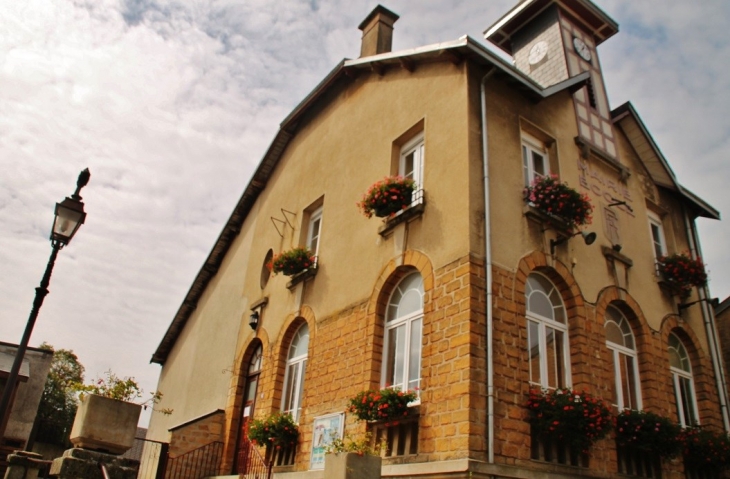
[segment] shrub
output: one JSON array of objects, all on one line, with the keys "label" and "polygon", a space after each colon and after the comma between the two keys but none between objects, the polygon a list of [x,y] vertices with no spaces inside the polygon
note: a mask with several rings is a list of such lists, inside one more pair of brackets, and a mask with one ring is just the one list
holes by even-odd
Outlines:
[{"label": "shrub", "polygon": [[630,410],[624,410],[616,418],[616,439],[618,444],[634,450],[655,454],[663,458],[671,458],[677,455],[681,449],[682,444],[680,435],[682,430],[679,425],[667,418],[650,412]]},{"label": "shrub", "polygon": [[567,441],[575,452],[586,453],[594,442],[605,437],[611,431],[612,425],[611,413],[609,407],[605,405],[601,399],[594,398],[586,392],[558,388],[554,390],[531,390],[527,404],[534,429],[537,434],[550,439]]},{"label": "shrub", "polygon": [[248,437],[254,444],[271,449],[274,448],[279,449],[293,446],[297,443],[299,436],[299,430],[291,415],[276,412],[263,419],[259,419],[253,420],[249,428]]},{"label": "shrub", "polygon": [[298,247],[274,256],[268,266],[275,274],[282,273],[288,276],[293,276],[311,267],[315,264],[315,258],[313,254],[308,248],[302,247]]},{"label": "shrub", "polygon": [[699,428],[686,428],[682,436],[683,442],[683,450],[685,461],[688,465],[702,469],[719,470],[727,468],[730,464],[730,437],[725,433],[706,430]]},{"label": "shrub", "polygon": [[592,220],[591,215],[593,207],[588,196],[580,193],[566,184],[560,183],[556,175],[549,175],[534,179],[531,185],[524,190],[525,200],[539,210],[559,218],[565,222],[571,230],[577,226],[590,224]]},{"label": "shrub", "polygon": [[414,180],[398,176],[384,177],[384,179],[373,184],[363,196],[362,201],[357,203],[358,207],[367,218],[371,218],[373,214],[378,217],[392,216],[396,213],[401,210],[407,209],[411,202],[412,194],[416,185]]},{"label": "shrub", "polygon": [[358,420],[373,421],[384,421],[388,422],[404,418],[408,416],[409,412],[408,404],[418,399],[417,393],[413,391],[408,391],[404,392],[393,388],[385,388],[380,390],[369,390],[358,393],[355,397],[350,399],[348,410],[354,414]]},{"label": "shrub", "polygon": [[666,282],[678,291],[682,297],[688,297],[691,293],[692,286],[703,287],[707,284],[707,275],[703,264],[701,258],[693,259],[688,254],[673,254],[662,257],[658,259],[658,270]]}]

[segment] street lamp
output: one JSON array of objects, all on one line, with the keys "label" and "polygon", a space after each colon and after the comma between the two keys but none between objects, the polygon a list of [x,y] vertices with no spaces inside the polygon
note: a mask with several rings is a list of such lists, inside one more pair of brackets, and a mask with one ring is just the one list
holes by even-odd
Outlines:
[{"label": "street lamp", "polygon": [[79,174],[77,182],[77,187],[73,195],[56,204],[54,221],[50,238],[52,246],[52,251],[46,269],[36,293],[31,312],[22,338],[17,350],[15,358],[0,401],[0,440],[4,436],[11,398],[15,389],[17,378],[39,310],[48,291],[50,279],[58,252],[69,243],[86,217],[83,206],[82,198],[79,194],[80,190],[87,184],[90,178],[90,173],[88,167]]}]

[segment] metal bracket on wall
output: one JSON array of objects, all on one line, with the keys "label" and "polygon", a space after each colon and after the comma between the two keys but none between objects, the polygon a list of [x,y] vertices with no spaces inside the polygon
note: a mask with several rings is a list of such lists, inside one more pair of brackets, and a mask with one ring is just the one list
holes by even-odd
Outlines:
[{"label": "metal bracket on wall", "polygon": [[[291,215],[294,218],[296,218],[296,214],[281,207],[281,211],[284,219],[283,220],[276,218],[272,216],[270,218],[278,233],[283,239],[284,233],[283,229],[285,226],[287,223],[293,230],[294,228],[288,217],[287,213]],[[278,228],[281,223],[282,229]]]}]

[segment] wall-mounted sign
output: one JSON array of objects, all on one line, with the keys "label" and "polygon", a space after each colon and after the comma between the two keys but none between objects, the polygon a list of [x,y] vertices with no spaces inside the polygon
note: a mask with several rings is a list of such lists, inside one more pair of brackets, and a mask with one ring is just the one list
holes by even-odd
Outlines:
[{"label": "wall-mounted sign", "polygon": [[[633,201],[627,185],[616,178],[612,178],[593,166],[586,160],[580,158],[577,160],[579,173],[579,182],[580,186],[588,190],[594,202],[594,206],[597,207],[596,201],[601,200],[607,205],[618,202],[625,202],[629,204]],[[617,205],[616,207],[625,213],[633,217],[636,217],[631,208],[626,205]]]},{"label": "wall-mounted sign", "polygon": [[343,437],[344,421],[344,413],[336,413],[323,416],[315,417],[313,424],[313,437],[310,461],[310,469],[324,469],[324,464],[325,448],[332,443],[334,439]]}]

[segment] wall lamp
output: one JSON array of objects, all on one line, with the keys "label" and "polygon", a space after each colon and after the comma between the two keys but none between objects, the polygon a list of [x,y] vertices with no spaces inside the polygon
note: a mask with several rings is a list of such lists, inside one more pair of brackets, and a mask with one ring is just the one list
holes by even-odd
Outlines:
[{"label": "wall lamp", "polygon": [[719,298],[705,298],[688,303],[677,303],[678,312],[680,313],[684,310],[698,303],[703,302],[708,302],[713,309],[719,305]]},{"label": "wall lamp", "polygon": [[249,325],[252,329],[252,330],[256,331],[259,324],[261,312],[268,303],[268,297],[264,297],[250,305],[250,309],[252,312],[249,317]]},{"label": "wall lamp", "polygon": [[550,249],[551,257],[555,252],[555,247],[567,242],[570,239],[575,236],[582,235],[586,245],[590,245],[594,243],[597,238],[596,232],[587,232],[581,231],[569,236],[563,236],[556,240],[550,239]]},{"label": "wall lamp", "polygon": [[249,323],[250,327],[255,331],[257,328],[259,322],[260,316],[259,312],[257,311],[253,311],[251,315],[250,314]]}]

